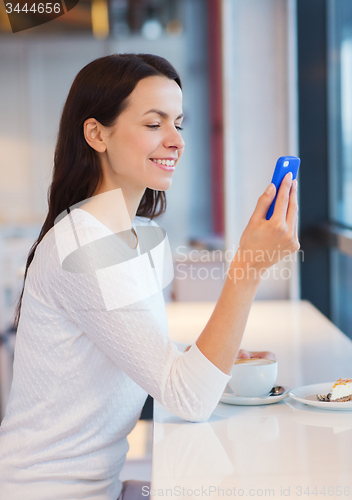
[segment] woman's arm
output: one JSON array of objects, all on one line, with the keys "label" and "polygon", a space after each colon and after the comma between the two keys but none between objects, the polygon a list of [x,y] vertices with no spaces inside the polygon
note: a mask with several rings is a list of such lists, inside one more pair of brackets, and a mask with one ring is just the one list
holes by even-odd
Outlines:
[{"label": "woman's arm", "polygon": [[[73,211],[71,217],[65,217],[59,222],[40,248],[26,287],[28,292],[35,296],[57,314],[67,331],[68,346],[77,338],[83,356],[89,353],[88,358],[102,360],[105,356],[104,367],[116,375],[121,373],[122,383],[130,384],[125,374],[170,411],[184,419],[194,421],[207,420],[214,409],[230,377],[208,360],[194,343],[188,352],[182,353],[167,335],[167,320],[162,291],[158,290],[156,278],[150,265],[148,256],[143,254],[139,260],[131,259],[119,264],[117,252],[123,251],[119,240],[100,224],[96,224],[82,211]],[[76,240],[85,249],[85,253],[80,252],[71,266],[63,266],[64,259],[77,250]],[[118,264],[106,267],[105,257],[113,257]],[[157,293],[150,294],[151,285],[146,288],[149,278]],[[142,221],[145,227],[152,225],[152,221]],[[98,252],[92,242],[99,242]],[[90,360],[88,364],[94,366],[95,362]]]},{"label": "woman's arm", "polygon": [[260,198],[254,213],[241,238],[239,248],[232,262],[221,294],[209,321],[196,342],[198,348],[212,363],[225,373],[229,373],[238,353],[251,305],[260,282],[261,273],[280,260],[284,256],[299,249],[299,244],[297,234],[298,210],[297,195],[297,181],[292,182],[292,175],[288,174],[280,187],[274,213],[270,220],[266,221],[266,213],[275,196],[275,189],[272,184]]},{"label": "woman's arm", "polygon": [[[173,413],[187,420],[196,421],[207,420],[214,409],[229,379],[229,372],[238,352],[248,314],[259,280],[235,279],[230,273],[211,318],[195,344],[186,353],[181,353],[166,335],[167,323],[164,317],[164,305],[157,295],[135,302],[130,306],[108,308],[101,290],[102,283],[113,298],[135,297],[136,285],[141,280],[140,269],[131,263],[126,268],[120,265],[108,267],[96,272],[71,272],[63,269],[58,258],[67,255],[75,249],[70,221],[64,218],[54,234],[49,237],[37,256],[27,288],[31,288],[36,279],[34,294],[43,294],[42,300],[52,309],[67,319],[69,329],[92,354],[100,359],[102,355],[106,355],[106,365],[112,370],[111,362]],[[242,258],[242,251],[260,248],[277,251],[278,247],[287,248],[288,244],[284,244],[286,231],[279,232],[272,220],[265,222],[265,214],[274,196],[273,192],[261,198],[254,214],[242,237],[239,252],[235,255]],[[83,215],[78,213],[75,227],[82,245],[107,236],[101,226],[88,227],[80,221]],[[292,190],[287,219],[292,217],[295,194]],[[248,254],[243,254],[244,260],[239,259],[239,267],[231,267],[234,270],[243,268],[248,261]],[[60,252],[52,251],[54,243],[59,244]],[[49,274],[43,280],[41,271],[45,268]],[[266,263],[267,267],[275,263],[268,258]],[[281,192],[290,192],[287,184]],[[238,262],[234,259],[233,266]]]}]

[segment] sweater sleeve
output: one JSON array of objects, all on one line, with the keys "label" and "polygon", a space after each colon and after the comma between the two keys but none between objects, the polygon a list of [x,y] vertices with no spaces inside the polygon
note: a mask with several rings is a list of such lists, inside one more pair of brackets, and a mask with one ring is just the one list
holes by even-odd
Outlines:
[{"label": "sweater sleeve", "polygon": [[[194,422],[207,420],[215,408],[230,377],[221,371],[205,357],[195,344],[185,353],[181,352],[165,333],[165,328],[160,320],[165,314],[165,303],[160,298],[162,291],[158,290],[152,295],[140,300],[141,294],[140,286],[147,280],[137,262],[129,261],[129,267],[120,264],[110,266],[98,272],[89,270],[85,265],[77,272],[66,271],[60,262],[60,250],[56,255],[56,265],[51,265],[46,294],[65,317],[73,323],[107,356],[132,379],[168,410],[182,418]],[[96,241],[101,229],[81,227],[80,232],[81,241]],[[72,250],[72,241],[63,240],[61,242]],[[136,302],[125,299],[136,296]],[[118,307],[114,307],[111,303],[113,297]],[[108,301],[105,295],[108,290]],[[45,258],[44,253],[39,258]],[[64,233],[59,237],[64,238]]]}]

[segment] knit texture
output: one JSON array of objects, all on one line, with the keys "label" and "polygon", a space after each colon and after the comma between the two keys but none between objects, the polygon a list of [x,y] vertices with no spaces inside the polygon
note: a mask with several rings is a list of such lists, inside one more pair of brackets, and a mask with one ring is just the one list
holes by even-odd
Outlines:
[{"label": "knit texture", "polygon": [[[28,271],[15,347],[14,375],[6,414],[0,428],[0,500],[75,500],[79,499],[116,500],[122,487],[119,477],[128,449],[127,436],[136,424],[148,393],[173,413],[184,419],[195,422],[207,420],[217,404],[230,377],[222,372],[205,357],[195,344],[184,354],[167,337],[168,326],[163,295],[157,279],[162,262],[149,269],[155,276],[155,293],[136,302],[114,308],[108,307],[104,294],[108,289],[110,299],[116,297],[116,304],[121,304],[126,296],[132,296],[141,279],[138,264],[125,269],[122,265],[98,271],[71,272],[63,269],[62,260],[77,246],[77,237],[81,246],[107,236],[118,237],[94,217],[82,209],[75,209],[48,232],[38,247]],[[132,226],[157,226],[156,222],[137,216]],[[72,235],[72,220],[76,231],[75,241]]]}]

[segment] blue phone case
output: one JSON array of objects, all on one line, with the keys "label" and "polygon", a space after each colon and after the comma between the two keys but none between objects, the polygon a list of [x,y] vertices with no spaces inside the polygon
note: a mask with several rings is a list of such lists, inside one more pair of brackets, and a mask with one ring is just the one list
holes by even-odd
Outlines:
[{"label": "blue phone case", "polygon": [[279,188],[283,179],[287,173],[292,172],[293,179],[296,179],[298,171],[300,164],[300,158],[293,156],[283,156],[278,159],[276,165],[273,176],[271,182],[275,184],[276,188],[276,194],[274,199],[267,213],[266,218],[268,220],[270,219],[273,213],[278,193]]}]

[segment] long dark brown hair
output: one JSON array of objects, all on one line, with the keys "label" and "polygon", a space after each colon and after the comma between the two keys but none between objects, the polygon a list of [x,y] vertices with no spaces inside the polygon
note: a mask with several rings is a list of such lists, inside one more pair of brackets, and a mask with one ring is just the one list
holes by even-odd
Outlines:
[{"label": "long dark brown hair", "polygon": [[[104,178],[97,152],[88,145],[84,137],[83,124],[89,118],[94,118],[104,126],[112,126],[117,117],[128,105],[128,97],[141,79],[151,76],[164,76],[175,81],[182,88],[180,78],[174,67],[164,58],[149,54],[113,54],[92,61],[79,72],[73,82],[63,109],[54,157],[53,177],[48,192],[48,214],[42,227],[38,238],[29,251],[26,265],[22,292],[15,311],[14,328],[18,327],[26,277],[37,247],[49,230],[53,227],[56,217],[71,206],[92,196],[95,190]],[[165,192],[146,188],[136,215],[153,218],[162,214],[166,208]]]}]

